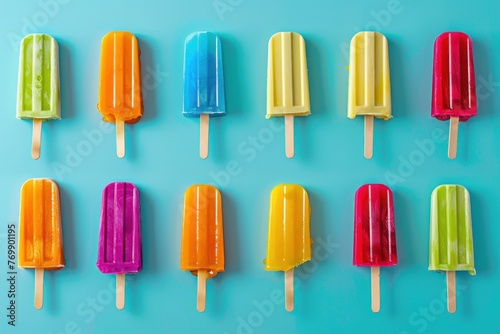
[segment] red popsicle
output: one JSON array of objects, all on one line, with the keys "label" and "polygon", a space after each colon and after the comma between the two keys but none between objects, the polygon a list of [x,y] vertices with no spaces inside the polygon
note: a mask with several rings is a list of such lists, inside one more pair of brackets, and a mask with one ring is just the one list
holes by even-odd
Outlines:
[{"label": "red popsicle", "polygon": [[360,187],[357,191],[355,197],[354,240],[354,250],[353,263],[357,266],[370,266],[372,278],[372,311],[377,313],[380,309],[380,266],[392,266],[397,264],[397,257],[395,227],[393,197],[392,192],[387,186],[380,184],[367,184]]},{"label": "red popsicle", "polygon": [[460,32],[447,32],[440,35],[436,40],[434,46],[434,62],[431,115],[439,120],[450,120],[450,126],[448,155],[451,160],[456,157],[458,131],[459,120],[464,122],[477,114],[476,88],[474,70],[472,42],[470,37],[464,33]]}]

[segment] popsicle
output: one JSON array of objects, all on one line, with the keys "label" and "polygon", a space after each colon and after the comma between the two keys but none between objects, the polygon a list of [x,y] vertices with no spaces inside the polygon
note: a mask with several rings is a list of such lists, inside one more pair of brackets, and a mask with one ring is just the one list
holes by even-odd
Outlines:
[{"label": "popsicle", "polygon": [[143,105],[141,89],[140,51],[137,39],[134,35],[128,32],[110,32],[104,36],[102,43],[101,54],[98,109],[103,116],[103,121],[108,122],[116,123],[116,131],[117,153],[118,157],[123,158],[125,154],[125,132],[124,123],[131,124],[138,122],[143,114]]},{"label": "popsicle", "polygon": [[386,120],[392,119],[391,94],[388,43],[385,36],[376,32],[359,32],[352,39],[350,45],[349,81],[348,98],[348,118],[354,119],[357,115],[365,115],[364,154],[365,158],[370,159],[373,155],[373,129],[374,117]]},{"label": "popsicle", "polygon": [[220,37],[213,33],[204,31],[205,32],[194,32],[187,37],[185,43],[184,66],[184,90],[183,115],[187,117],[200,118],[200,158],[205,159],[208,155],[209,117],[220,117],[226,115],[223,63]]},{"label": "popsicle", "polygon": [[21,189],[18,264],[20,268],[35,268],[35,294],[34,305],[36,309],[41,309],[43,305],[44,270],[58,270],[64,268],[65,264],[62,231],[60,209],[59,189],[56,183],[50,179],[29,179],[23,185]]},{"label": "popsicle", "polygon": [[306,50],[304,38],[300,34],[293,32],[280,32],[273,35],[269,41],[268,50],[267,96],[267,111],[266,118],[278,116],[284,116],[285,120],[285,140],[286,156],[291,159],[294,155],[294,116],[306,116],[310,115],[310,102]]},{"label": "popsicle", "polygon": [[380,311],[380,266],[396,266],[398,262],[397,256],[394,211],[393,195],[391,190],[386,186],[382,184],[367,184],[362,186],[356,191],[355,198],[354,241],[353,264],[356,266],[367,266],[371,267],[372,293],[372,311],[376,313]]},{"label": "popsicle", "polygon": [[18,82],[17,105],[17,118],[22,119],[33,120],[32,151],[32,159],[38,159],[40,155],[41,135],[42,121],[58,120],[61,119],[60,108],[60,86],[59,63],[58,45],[54,38],[45,34],[32,34],[25,36],[21,43]]},{"label": "popsicle", "polygon": [[103,274],[116,274],[116,307],[121,310],[125,305],[125,274],[138,274],[142,269],[142,247],[141,230],[140,199],[139,192],[136,186],[131,183],[125,182],[108,183],[103,192],[102,199],[101,218],[98,251],[97,267]]},{"label": "popsicle", "polygon": [[440,185],[432,192],[431,201],[430,248],[429,270],[446,272],[447,278],[448,312],[454,313],[456,309],[456,282],[455,271],[467,271],[472,275],[476,274],[474,266],[474,255],[471,212],[470,198],[469,193],[466,188],[460,185]]},{"label": "popsicle", "polygon": [[458,130],[459,121],[464,122],[477,114],[477,105],[472,43],[471,38],[463,32],[445,32],[436,39],[434,46],[434,62],[431,115],[439,120],[450,120],[448,155],[450,159],[456,158]]},{"label": "popsicle", "polygon": [[215,276],[220,272],[224,272],[225,260],[224,249],[223,218],[221,194],[216,187],[209,185],[193,185],[185,191],[182,236],[180,266],[182,270],[188,270],[198,277],[197,311],[202,312],[205,310],[206,298],[206,280]]},{"label": "popsicle", "polygon": [[299,185],[291,184],[282,184],[275,187],[271,192],[269,218],[267,253],[265,261],[264,259],[265,270],[272,271],[284,271],[285,275],[285,307],[288,312],[294,311],[294,290],[293,286],[294,274],[294,268],[299,266],[304,263],[311,260],[311,245],[313,241],[310,237],[310,207],[308,195],[305,189]]}]

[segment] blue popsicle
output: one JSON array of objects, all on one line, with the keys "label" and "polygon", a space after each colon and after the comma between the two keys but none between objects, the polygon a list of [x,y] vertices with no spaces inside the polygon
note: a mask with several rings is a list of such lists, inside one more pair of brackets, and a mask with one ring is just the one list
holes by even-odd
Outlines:
[{"label": "blue popsicle", "polygon": [[226,116],[225,102],[224,81],[222,58],[221,43],[219,38],[216,34],[209,32],[196,32],[189,35],[186,39],[185,46],[184,69],[184,92],[183,115],[187,117],[196,117],[200,118],[200,157],[204,160],[208,155],[208,151],[209,117]]},{"label": "blue popsicle", "polygon": [[225,116],[226,114],[222,57],[220,39],[216,34],[209,32],[195,32],[188,36],[185,43],[184,74],[184,92],[183,115],[187,117],[200,117],[203,113],[212,116]]}]

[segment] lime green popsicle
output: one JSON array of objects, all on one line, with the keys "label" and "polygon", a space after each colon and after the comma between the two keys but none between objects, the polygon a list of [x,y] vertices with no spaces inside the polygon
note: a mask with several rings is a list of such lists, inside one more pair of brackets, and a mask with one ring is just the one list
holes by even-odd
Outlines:
[{"label": "lime green popsicle", "polygon": [[21,43],[20,54],[18,86],[17,117],[21,119],[26,119],[33,120],[33,132],[32,155],[33,159],[38,159],[40,149],[41,121],[56,120],[60,119],[60,83],[59,66],[58,45],[54,38],[45,34],[32,34],[25,37]]},{"label": "lime green popsicle", "polygon": [[429,270],[440,271],[444,271],[447,273],[448,295],[448,309],[451,314],[456,310],[455,271],[468,271],[471,275],[475,275],[472,227],[470,199],[469,193],[465,187],[458,185],[440,185],[433,192],[431,198],[431,218]]}]

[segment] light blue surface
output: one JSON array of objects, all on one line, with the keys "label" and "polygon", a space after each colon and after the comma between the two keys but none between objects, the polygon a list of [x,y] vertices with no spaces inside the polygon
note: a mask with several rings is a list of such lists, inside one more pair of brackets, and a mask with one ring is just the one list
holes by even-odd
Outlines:
[{"label": "light blue surface", "polygon": [[[497,222],[500,151],[499,113],[500,38],[499,1],[310,1],[306,2],[230,0],[186,1],[97,1],[44,0],[4,2],[0,14],[1,84],[2,117],[1,121],[0,264],[0,333],[239,333],[289,333],[296,332],[341,333],[464,333],[497,328],[500,274],[498,270],[500,226]],[[21,183],[31,177],[53,177],[61,188],[66,269],[46,275],[44,310],[33,309],[33,270],[19,270],[17,286],[17,327],[7,326],[6,245],[7,224],[17,224]],[[471,196],[477,277],[458,272],[458,313],[447,315],[442,297],[445,292],[444,275],[427,271],[431,191],[439,184],[456,182],[468,188]],[[105,185],[114,181],[133,181],[141,191],[144,269],[139,275],[127,277],[127,307],[119,312],[114,305],[114,277],[101,274],[96,266],[101,194]],[[126,126],[127,156],[121,161],[115,154],[114,125],[103,125],[96,107],[101,37],[111,30],[127,30],[137,34],[142,52],[144,116],[138,124]],[[448,124],[430,117],[433,41],[441,32],[451,30],[467,31],[474,42],[479,115],[460,126],[457,160],[451,161],[446,157]],[[195,310],[196,277],[179,269],[183,191],[196,182],[217,184],[223,195],[226,248],[226,271],[208,282],[207,311],[201,315]],[[287,314],[282,303],[283,274],[264,271],[269,194],[278,183],[299,183],[309,191],[312,212],[311,235],[315,240],[315,260],[296,270],[296,309]],[[382,31],[389,41],[394,119],[387,121],[375,120],[375,157],[370,161],[363,159],[363,119],[347,119],[347,54],[349,39],[362,28]],[[59,42],[61,67],[62,120],[44,124],[41,158],[36,162],[30,158],[31,122],[15,119],[18,47],[23,34],[35,31],[51,34]],[[289,30],[300,32],[307,42],[312,116],[296,119],[296,155],[291,161],[285,157],[282,118],[265,120],[267,40],[275,32]],[[399,266],[381,269],[381,313],[371,313],[369,269],[352,267],[353,203],[355,189],[368,181],[390,184],[394,194]],[[199,121],[182,117],[184,40],[191,32],[206,30],[219,34],[223,45],[228,116],[211,121],[209,158],[204,162],[198,157]]]}]

